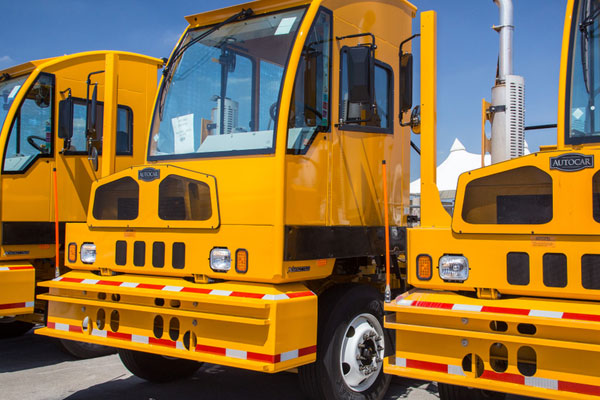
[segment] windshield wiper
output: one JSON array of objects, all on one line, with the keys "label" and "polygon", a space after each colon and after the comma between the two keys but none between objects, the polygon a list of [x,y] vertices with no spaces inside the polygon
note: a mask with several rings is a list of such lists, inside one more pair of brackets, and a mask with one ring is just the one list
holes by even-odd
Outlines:
[{"label": "windshield wiper", "polygon": [[217,24],[202,34],[197,37],[192,39],[187,43],[183,45],[175,51],[168,64],[163,71],[165,83],[159,95],[158,101],[159,107],[159,119],[162,120],[164,105],[162,101],[164,94],[167,90],[170,84],[174,67],[177,61],[190,46],[202,40],[222,27],[230,23],[244,20],[254,14],[253,9],[247,8],[249,9],[244,9],[221,22]]}]

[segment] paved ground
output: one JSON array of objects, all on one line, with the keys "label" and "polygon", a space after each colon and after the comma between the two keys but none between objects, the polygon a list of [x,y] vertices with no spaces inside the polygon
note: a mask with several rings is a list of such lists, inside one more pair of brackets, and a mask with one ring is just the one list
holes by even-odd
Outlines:
[{"label": "paved ground", "polygon": [[[258,400],[280,399],[293,400],[303,399],[295,373],[282,373],[271,375],[208,364],[204,366],[190,379],[168,384],[157,384],[149,383],[131,375],[122,365],[117,355],[113,355],[90,360],[75,360],[61,351],[53,339],[35,335],[31,332],[19,338],[0,340],[0,397],[4,400],[52,400],[56,399],[141,400],[200,399],[221,400],[237,400],[241,399]],[[395,377],[385,400],[400,399],[423,400],[438,398],[435,384],[427,382],[402,379]],[[515,396],[511,400],[519,400]]]}]

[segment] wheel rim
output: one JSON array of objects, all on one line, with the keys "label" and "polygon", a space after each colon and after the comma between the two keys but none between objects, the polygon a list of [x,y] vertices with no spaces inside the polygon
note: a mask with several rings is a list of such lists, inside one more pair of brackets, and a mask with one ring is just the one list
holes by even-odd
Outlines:
[{"label": "wheel rim", "polygon": [[371,314],[365,313],[357,316],[350,322],[344,334],[340,358],[340,367],[342,376],[347,386],[358,393],[367,390],[374,382],[377,378],[381,370],[385,348],[383,330],[377,318]]}]

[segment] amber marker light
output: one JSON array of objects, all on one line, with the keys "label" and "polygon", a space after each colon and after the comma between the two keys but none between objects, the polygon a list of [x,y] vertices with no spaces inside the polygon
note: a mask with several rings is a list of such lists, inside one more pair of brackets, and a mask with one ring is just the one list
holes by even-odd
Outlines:
[{"label": "amber marker light", "polygon": [[71,264],[72,263],[76,262],[77,258],[77,247],[76,243],[70,243],[68,246],[68,260]]},{"label": "amber marker light", "polygon": [[432,276],[432,258],[428,255],[418,255],[417,258],[417,278],[420,280],[430,280]]},{"label": "amber marker light", "polygon": [[248,254],[247,250],[243,249],[238,249],[236,252],[236,261],[235,268],[236,272],[244,274],[248,271]]}]

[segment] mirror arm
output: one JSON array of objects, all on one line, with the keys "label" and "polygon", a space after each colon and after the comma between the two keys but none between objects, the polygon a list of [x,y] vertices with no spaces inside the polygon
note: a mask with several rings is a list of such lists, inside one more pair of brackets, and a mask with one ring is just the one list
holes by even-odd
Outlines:
[{"label": "mirror arm", "polygon": [[420,34],[418,33],[413,35],[401,42],[400,46],[399,47],[399,52],[401,57],[404,54],[402,49],[404,44],[405,44],[409,42],[415,38],[420,36]]},{"label": "mirror arm", "polygon": [[370,36],[372,39],[372,43],[366,45],[370,46],[373,50],[377,49],[376,43],[375,42],[375,38],[374,34],[367,32],[368,33],[364,33],[349,35],[340,37],[336,35],[336,40],[340,41],[346,39],[358,37]]}]

